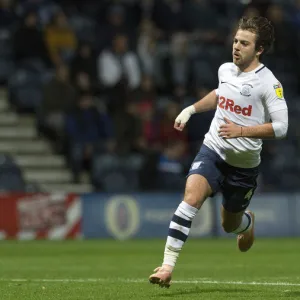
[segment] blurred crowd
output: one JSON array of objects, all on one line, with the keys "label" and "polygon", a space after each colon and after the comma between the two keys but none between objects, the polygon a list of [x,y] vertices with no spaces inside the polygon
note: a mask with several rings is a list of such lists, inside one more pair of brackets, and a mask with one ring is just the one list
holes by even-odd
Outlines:
[{"label": "blurred crowd", "polygon": [[180,111],[218,86],[217,71],[221,63],[231,60],[231,47],[238,20],[242,15],[252,16],[261,15],[268,17],[273,23],[276,31],[276,40],[272,54],[267,57],[264,62],[282,83],[289,108],[290,122],[288,139],[281,141],[266,141],[262,156],[260,187],[261,191],[291,191],[299,189],[300,158],[298,154],[300,145],[297,122],[297,116],[300,109],[299,95],[300,17],[300,0],[259,0],[126,0],[113,1],[77,0],[0,0],[0,81],[8,87],[10,103],[17,112],[35,114],[39,133],[51,141],[56,152],[64,154],[73,173],[75,182],[80,182],[82,171],[87,171],[96,189],[101,191],[142,191],[149,190],[182,191],[189,166],[209,127],[214,111],[193,116],[184,132],[178,132],[173,129],[174,120]]}]

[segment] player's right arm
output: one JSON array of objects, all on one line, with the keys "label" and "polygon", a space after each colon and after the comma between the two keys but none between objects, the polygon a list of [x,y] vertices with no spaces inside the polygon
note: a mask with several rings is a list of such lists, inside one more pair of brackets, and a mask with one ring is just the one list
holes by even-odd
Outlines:
[{"label": "player's right arm", "polygon": [[182,131],[190,118],[194,113],[199,113],[207,111],[216,109],[218,101],[218,96],[216,90],[213,90],[203,98],[198,101],[192,105],[182,110],[182,111],[178,116],[175,121],[174,128],[180,131]]}]

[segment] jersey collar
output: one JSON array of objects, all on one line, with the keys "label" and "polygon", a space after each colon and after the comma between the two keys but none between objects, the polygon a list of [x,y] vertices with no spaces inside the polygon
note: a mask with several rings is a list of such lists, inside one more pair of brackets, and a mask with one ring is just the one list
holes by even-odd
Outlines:
[{"label": "jersey collar", "polygon": [[237,76],[242,77],[240,76],[245,76],[259,72],[259,71],[265,67],[265,65],[261,63],[260,62],[259,66],[251,71],[247,72],[241,72],[237,66],[236,65]]}]

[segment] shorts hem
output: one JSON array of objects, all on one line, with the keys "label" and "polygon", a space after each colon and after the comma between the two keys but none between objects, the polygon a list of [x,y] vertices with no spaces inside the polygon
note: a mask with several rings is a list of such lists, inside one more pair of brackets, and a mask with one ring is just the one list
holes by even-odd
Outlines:
[{"label": "shorts hem", "polygon": [[225,208],[224,203],[222,203],[223,208],[228,212],[230,213],[239,214],[237,213],[244,212],[246,209],[247,211],[247,209],[249,205],[246,207],[232,208],[228,209],[228,207],[226,207]]}]

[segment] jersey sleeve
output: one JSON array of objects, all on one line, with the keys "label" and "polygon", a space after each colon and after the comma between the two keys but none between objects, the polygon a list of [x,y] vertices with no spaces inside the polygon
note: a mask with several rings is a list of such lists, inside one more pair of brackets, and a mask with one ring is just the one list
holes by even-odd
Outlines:
[{"label": "jersey sleeve", "polygon": [[278,81],[274,78],[267,81],[263,87],[263,99],[270,114],[277,111],[287,109],[287,105],[284,96],[283,88],[280,82]]}]

